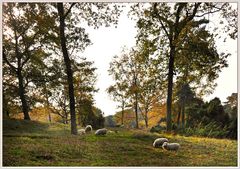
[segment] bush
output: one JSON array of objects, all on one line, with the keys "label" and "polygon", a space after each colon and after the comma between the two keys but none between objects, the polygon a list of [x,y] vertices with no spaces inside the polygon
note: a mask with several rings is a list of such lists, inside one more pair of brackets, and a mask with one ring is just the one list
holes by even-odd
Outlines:
[{"label": "bush", "polygon": [[227,137],[228,131],[229,133],[227,126],[226,126],[222,128],[221,125],[220,125],[215,122],[211,122],[206,125],[202,124],[204,123],[199,123],[197,126],[193,127],[189,127],[184,130],[185,131],[180,131],[181,134],[189,136],[193,135],[196,136],[210,137],[219,138],[223,138]]},{"label": "bush", "polygon": [[164,127],[158,124],[158,125],[155,126],[150,129],[150,132],[160,132],[167,129],[165,128],[167,127]]}]

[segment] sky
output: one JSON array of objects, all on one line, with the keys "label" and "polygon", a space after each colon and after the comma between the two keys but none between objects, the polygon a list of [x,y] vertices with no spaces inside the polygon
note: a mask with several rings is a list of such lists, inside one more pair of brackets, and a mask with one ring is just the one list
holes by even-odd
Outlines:
[{"label": "sky", "polygon": [[[89,60],[95,62],[95,66],[97,69],[98,80],[97,81],[96,86],[99,90],[94,97],[95,101],[95,105],[103,111],[105,116],[114,114],[118,111],[117,107],[118,103],[113,101],[106,91],[109,86],[114,83],[111,76],[108,74],[109,64],[112,60],[114,55],[119,55],[123,46],[130,48],[135,46],[135,37],[137,33],[137,29],[135,27],[135,22],[130,19],[127,15],[127,11],[124,11],[121,15],[117,28],[111,27],[102,27],[98,29],[88,28],[88,32],[93,45],[89,46],[82,54],[84,56]],[[227,52],[232,53],[228,60],[229,67],[223,69],[219,76],[216,80],[217,86],[212,94],[204,97],[204,101],[209,101],[215,97],[219,97],[222,102],[226,102],[226,97],[231,95],[233,92],[237,92],[237,40],[233,40],[228,38],[224,44],[221,38],[216,42],[218,52]],[[209,23],[215,25],[218,23]]]}]

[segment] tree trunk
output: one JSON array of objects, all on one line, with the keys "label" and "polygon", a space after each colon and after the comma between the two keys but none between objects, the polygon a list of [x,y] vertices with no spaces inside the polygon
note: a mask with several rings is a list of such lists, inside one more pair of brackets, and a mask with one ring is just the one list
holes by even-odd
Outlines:
[{"label": "tree trunk", "polygon": [[122,110],[122,114],[121,123],[123,126],[124,122],[124,105],[123,103]]},{"label": "tree trunk", "polygon": [[9,110],[5,108],[3,110],[3,119],[9,119],[10,118],[9,114]]},{"label": "tree trunk", "polygon": [[29,114],[29,110],[26,99],[25,93],[25,89],[23,83],[23,77],[20,69],[18,69],[17,74],[18,81],[19,81],[18,85],[19,89],[18,88],[19,95],[22,105],[22,109],[24,116],[24,120],[31,120]]},{"label": "tree trunk", "polygon": [[[14,30],[15,44],[15,53],[17,60],[17,68],[13,68],[15,67],[10,64],[8,65],[13,69],[11,70],[15,70],[16,72],[19,83],[18,84],[18,92],[22,105],[22,110],[24,115],[24,119],[27,120],[31,120],[29,114],[29,108],[27,104],[25,93],[25,88],[23,82],[22,69],[23,65],[21,65],[21,61],[22,57],[20,56],[18,46],[18,41],[17,32],[18,31]],[[5,54],[3,54],[3,57],[6,58]],[[7,59],[6,60],[7,62]]]},{"label": "tree trunk", "polygon": [[183,101],[182,110],[182,129],[186,128],[185,127],[185,101]]},{"label": "tree trunk", "polygon": [[81,123],[81,119],[80,112],[78,112],[78,124],[80,127]]},{"label": "tree trunk", "polygon": [[135,93],[135,109],[136,123],[136,128],[138,129],[139,128],[138,121],[138,95],[139,94]]},{"label": "tree trunk", "polygon": [[181,107],[179,111],[178,110],[178,114],[177,121],[178,129],[180,129],[180,121],[181,111]]},{"label": "tree trunk", "polygon": [[167,104],[167,115],[166,119],[167,125],[167,131],[171,131],[172,127],[171,111],[172,105],[172,94],[173,82],[173,78],[174,62],[175,48],[176,47],[171,45],[170,48],[169,62],[168,69],[168,87]]},{"label": "tree trunk", "polygon": [[9,112],[6,99],[5,98],[5,94],[2,95],[3,99],[3,109],[2,107],[3,113],[3,119],[9,118]]},{"label": "tree trunk", "polygon": [[48,111],[49,115],[48,113],[49,120],[50,124],[52,120],[51,118],[51,114],[49,110]]},{"label": "tree trunk", "polygon": [[48,113],[48,117],[50,124],[52,122],[51,113],[49,109],[49,102],[47,98],[47,107]]},{"label": "tree trunk", "polygon": [[66,111],[65,114],[65,124],[68,124],[68,115]]},{"label": "tree trunk", "polygon": [[180,15],[184,6],[184,4],[179,5],[175,15],[176,17],[176,19],[174,25],[174,32],[169,32],[170,36],[169,34],[168,36],[170,43],[170,53],[169,57],[168,74],[168,85],[167,104],[167,115],[166,119],[167,123],[167,131],[171,131],[172,127],[171,113],[172,103],[172,96],[173,80],[174,62],[175,52],[176,48],[173,43],[177,43],[173,41],[178,41],[178,37],[181,32],[190,21],[194,18],[201,3],[195,3],[195,5],[192,14],[187,17],[181,21],[180,20]]},{"label": "tree trunk", "polygon": [[10,114],[8,108],[6,111],[6,117],[9,118],[10,118]]},{"label": "tree trunk", "polygon": [[60,18],[60,27],[59,25],[60,31],[60,36],[61,44],[64,60],[66,67],[66,71],[67,75],[68,85],[70,103],[70,107],[71,125],[71,134],[77,135],[76,115],[75,110],[75,101],[74,94],[73,77],[73,73],[71,67],[71,63],[68,53],[66,45],[66,39],[64,30],[65,28],[65,23],[64,12],[63,3],[58,3],[57,5],[58,11]]},{"label": "tree trunk", "polygon": [[148,127],[148,121],[147,110],[145,113],[145,119],[144,117],[145,121],[145,125],[147,129]]},{"label": "tree trunk", "polygon": [[[125,103],[126,102],[122,101],[122,114],[121,121],[121,125],[124,125],[124,111]],[[124,99],[123,97],[122,99]]]},{"label": "tree trunk", "polygon": [[49,105],[48,97],[49,99],[46,87],[46,85],[44,85],[45,96],[46,102],[45,108],[46,106],[45,110],[47,107],[48,119],[51,124],[52,119],[51,118],[51,113],[49,109],[50,106]]}]

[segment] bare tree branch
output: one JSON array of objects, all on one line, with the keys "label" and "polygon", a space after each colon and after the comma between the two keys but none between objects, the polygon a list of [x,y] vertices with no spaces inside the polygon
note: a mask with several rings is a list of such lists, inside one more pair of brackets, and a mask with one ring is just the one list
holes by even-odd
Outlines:
[{"label": "bare tree branch", "polygon": [[76,3],[72,3],[70,7],[66,13],[65,13],[63,17],[64,17],[64,20],[66,18],[69,13],[70,13],[72,8]]}]

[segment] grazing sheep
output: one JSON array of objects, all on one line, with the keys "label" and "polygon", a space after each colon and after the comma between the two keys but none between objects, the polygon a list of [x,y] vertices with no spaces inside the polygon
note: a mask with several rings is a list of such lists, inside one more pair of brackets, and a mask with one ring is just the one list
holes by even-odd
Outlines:
[{"label": "grazing sheep", "polygon": [[101,128],[103,129],[98,129],[95,133],[95,135],[105,135],[107,133],[107,129],[105,128]]},{"label": "grazing sheep", "polygon": [[155,140],[153,144],[153,147],[158,148],[156,147],[161,147],[162,146],[164,142],[168,142],[168,139],[164,138],[159,138]]},{"label": "grazing sheep", "polygon": [[171,150],[176,151],[180,148],[180,144],[178,143],[170,143],[164,142],[162,146],[163,149],[167,150]]},{"label": "grazing sheep", "polygon": [[92,130],[92,126],[91,125],[87,125],[85,128],[85,132],[88,133],[86,132],[91,132]]},{"label": "grazing sheep", "polygon": [[78,132],[81,136],[82,135],[86,134],[85,129],[79,129]]}]

